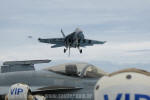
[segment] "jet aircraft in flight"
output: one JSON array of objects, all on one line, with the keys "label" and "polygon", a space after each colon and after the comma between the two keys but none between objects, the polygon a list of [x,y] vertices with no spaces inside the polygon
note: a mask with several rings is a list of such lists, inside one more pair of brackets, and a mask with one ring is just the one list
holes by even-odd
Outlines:
[{"label": "jet aircraft in flight", "polygon": [[70,53],[70,48],[76,48],[78,49],[80,53],[82,53],[82,49],[80,49],[80,47],[93,46],[95,44],[103,44],[107,42],[105,41],[100,41],[88,39],[85,39],[85,37],[82,30],[78,28],[76,28],[74,32],[71,33],[66,36],[61,28],[61,32],[63,36],[63,38],[49,38],[45,39],[39,38],[38,40],[43,43],[47,43],[54,44],[54,45],[50,47],[52,48],[63,47],[64,45],[65,49],[64,47],[64,52],[65,54],[68,49],[69,51],[69,55]]}]

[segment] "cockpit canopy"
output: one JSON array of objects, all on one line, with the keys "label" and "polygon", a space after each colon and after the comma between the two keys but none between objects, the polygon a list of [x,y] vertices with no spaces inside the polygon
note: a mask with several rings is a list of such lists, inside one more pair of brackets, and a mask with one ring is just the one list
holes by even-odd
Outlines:
[{"label": "cockpit canopy", "polygon": [[85,63],[67,63],[69,64],[64,64],[56,66],[50,67],[43,70],[47,70],[50,71],[57,73],[70,76],[81,77],[93,78],[97,78],[101,77],[105,75],[107,75],[107,73],[101,70],[93,65]]}]

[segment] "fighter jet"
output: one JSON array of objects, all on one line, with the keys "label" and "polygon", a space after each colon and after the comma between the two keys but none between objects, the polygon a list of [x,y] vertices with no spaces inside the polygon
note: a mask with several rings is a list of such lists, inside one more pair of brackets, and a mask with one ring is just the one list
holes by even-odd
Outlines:
[{"label": "fighter jet", "polygon": [[[149,96],[150,90],[150,72],[144,71],[146,70],[136,69],[134,68],[122,70],[108,74],[93,65],[85,63],[70,63],[59,65],[48,67],[42,70],[35,70],[34,65],[34,64],[51,62],[49,61],[51,60],[31,60],[27,61],[14,61],[4,62],[2,67],[1,65],[0,82],[0,100],[4,100],[2,97],[7,94],[8,100],[9,100],[9,96],[10,97],[15,98],[28,95],[28,97],[39,95],[43,95],[46,100],[150,100],[150,94]],[[24,84],[29,84],[31,90],[28,92],[27,90],[29,89],[27,85]],[[19,99],[10,99],[11,100],[28,100],[26,99],[21,99],[17,98]]]},{"label": "fighter jet", "polygon": [[[0,95],[2,96],[8,93],[9,88],[14,84],[18,83],[22,83],[27,84],[29,85],[31,89],[31,93],[34,95],[39,94],[46,96],[46,100],[73,100],[94,100],[94,87],[99,79],[104,76],[108,74],[93,65],[85,63],[70,63],[59,65],[48,67],[42,70],[35,70],[34,65],[34,64],[43,63],[47,63],[51,61],[49,60],[29,60],[27,61],[12,61],[4,62],[2,67],[1,65],[0,82]],[[10,90],[10,95],[16,95],[24,91],[18,87],[14,88],[15,89]],[[0,99],[0,100],[4,100],[2,99]]]},{"label": "fighter jet", "polygon": [[107,42],[105,41],[100,41],[88,39],[85,39],[84,35],[82,30],[78,28],[76,28],[75,31],[70,34],[66,36],[61,28],[61,31],[63,38],[51,38],[45,39],[39,38],[38,40],[43,43],[48,43],[53,44],[55,45],[51,46],[51,48],[64,47],[62,46],[66,47],[64,49],[64,53],[66,53],[66,52],[69,48],[69,55],[70,53],[70,48],[78,48],[79,52],[82,53],[82,49],[80,49],[80,47],[93,46],[95,44],[103,44]]}]

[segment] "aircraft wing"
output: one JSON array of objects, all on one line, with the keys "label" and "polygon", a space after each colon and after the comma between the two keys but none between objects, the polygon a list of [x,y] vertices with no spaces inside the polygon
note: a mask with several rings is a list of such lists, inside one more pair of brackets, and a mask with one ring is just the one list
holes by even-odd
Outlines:
[{"label": "aircraft wing", "polygon": [[38,38],[39,42],[46,43],[54,44],[55,45],[51,46],[51,48],[55,48],[64,46],[65,45],[64,42],[64,38],[51,38],[43,39],[39,38],[39,40]]},{"label": "aircraft wing", "polygon": [[46,60],[32,60],[18,61],[8,61],[4,62],[2,66],[1,67],[1,73],[13,72],[22,71],[28,71],[35,70],[35,68],[34,64],[47,63],[48,63],[52,60],[44,59]]},{"label": "aircraft wing", "polygon": [[40,41],[38,42],[47,43],[60,45],[64,45],[64,38],[49,38],[45,39],[39,38],[38,40]]},{"label": "aircraft wing", "polygon": [[63,86],[50,86],[48,87],[41,87],[43,88],[37,87],[31,87],[32,94],[45,94],[49,92],[55,92],[58,91],[56,92],[61,91],[70,91],[68,90],[72,91],[75,90],[79,90],[83,88],[77,87]]},{"label": "aircraft wing", "polygon": [[81,43],[80,46],[84,46],[82,47],[88,46],[92,46],[96,44],[103,44],[107,42],[105,41],[100,41],[88,39],[84,39]]}]

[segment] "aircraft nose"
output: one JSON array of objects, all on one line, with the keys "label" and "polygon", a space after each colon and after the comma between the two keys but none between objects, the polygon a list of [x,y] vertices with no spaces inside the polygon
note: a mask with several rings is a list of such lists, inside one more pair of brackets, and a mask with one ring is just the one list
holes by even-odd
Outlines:
[{"label": "aircraft nose", "polygon": [[95,100],[144,100],[150,100],[150,94],[149,96],[150,90],[150,83],[149,85],[150,79],[150,73],[145,73],[139,70],[131,70],[125,71],[121,71],[120,72],[114,73],[108,76],[105,76],[100,79],[99,80],[96,85],[94,91]]}]

